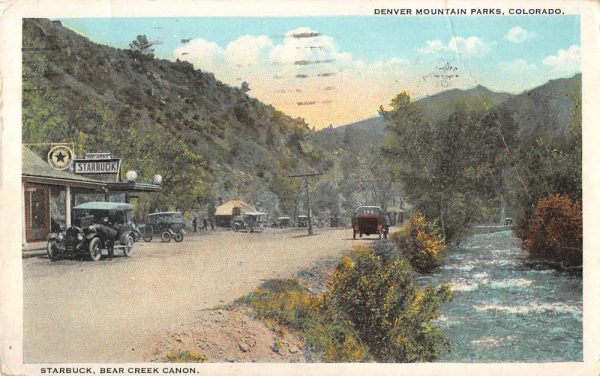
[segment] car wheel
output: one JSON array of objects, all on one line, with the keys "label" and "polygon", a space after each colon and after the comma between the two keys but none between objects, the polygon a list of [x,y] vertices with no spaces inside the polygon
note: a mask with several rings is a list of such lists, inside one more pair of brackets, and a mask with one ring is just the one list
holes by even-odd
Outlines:
[{"label": "car wheel", "polygon": [[96,237],[91,240],[88,246],[89,252],[89,256],[92,261],[98,261],[100,260],[102,255],[101,246],[101,241],[100,239]]},{"label": "car wheel", "polygon": [[152,226],[146,226],[144,229],[143,239],[145,242],[149,242],[152,241],[153,237],[153,230]]},{"label": "car wheel", "polygon": [[164,242],[170,242],[171,240],[171,236],[169,232],[170,231],[163,231],[161,234],[161,240]]},{"label": "car wheel", "polygon": [[55,239],[51,239],[48,241],[47,248],[47,254],[50,261],[57,261],[59,258],[58,249],[58,241]]},{"label": "car wheel", "polygon": [[134,240],[132,236],[128,236],[126,242],[126,243],[123,249],[123,253],[125,257],[128,257],[132,255],[134,244]]},{"label": "car wheel", "polygon": [[174,239],[176,242],[180,242],[183,241],[184,236],[183,233],[179,232],[178,232],[174,234]]}]

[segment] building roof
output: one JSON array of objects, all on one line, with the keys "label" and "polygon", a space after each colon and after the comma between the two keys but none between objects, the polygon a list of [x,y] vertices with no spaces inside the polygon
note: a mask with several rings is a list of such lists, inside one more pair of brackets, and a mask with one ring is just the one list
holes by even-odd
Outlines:
[{"label": "building roof", "polygon": [[161,186],[155,184],[136,182],[113,182],[101,181],[92,179],[66,171],[54,169],[37,154],[27,147],[23,147],[22,163],[23,161],[22,172],[23,180],[34,183],[75,186],[89,188],[106,189],[113,192],[154,192],[163,190]]},{"label": "building roof", "polygon": [[104,210],[132,210],[133,206],[131,204],[119,202],[86,202],[88,203],[83,203],[73,207],[73,209]]},{"label": "building roof", "polygon": [[229,200],[224,203],[216,208],[215,215],[219,216],[224,215],[232,215],[232,212],[235,207],[239,207],[242,213],[247,212],[256,212],[257,210],[255,207],[240,200]]},{"label": "building roof", "polygon": [[136,182],[106,182],[105,184],[109,191],[120,192],[118,191],[129,192],[152,192],[161,191],[162,187],[156,184]]},{"label": "building roof", "polygon": [[27,147],[23,147],[22,163],[23,161],[22,170],[22,175],[26,176],[30,176],[66,180],[88,182],[94,183],[95,181],[91,179],[65,171],[54,169],[45,161],[39,156]]}]

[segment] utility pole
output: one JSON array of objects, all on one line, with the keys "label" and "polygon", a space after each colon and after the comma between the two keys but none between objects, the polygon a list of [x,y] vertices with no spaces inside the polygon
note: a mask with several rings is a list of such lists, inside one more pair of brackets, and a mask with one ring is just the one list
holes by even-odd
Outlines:
[{"label": "utility pole", "polygon": [[308,219],[308,235],[313,235],[312,222],[310,202],[310,191],[308,179],[310,177],[323,175],[323,173],[310,173],[308,174],[304,174],[288,175],[288,177],[293,178],[304,178],[304,185],[306,192],[307,215]]}]

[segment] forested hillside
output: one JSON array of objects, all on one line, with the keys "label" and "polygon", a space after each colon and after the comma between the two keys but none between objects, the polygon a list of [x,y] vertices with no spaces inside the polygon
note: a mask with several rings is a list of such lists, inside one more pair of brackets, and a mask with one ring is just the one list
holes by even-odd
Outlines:
[{"label": "forested hillside", "polygon": [[272,212],[289,212],[293,209],[300,183],[286,177],[291,172],[300,171],[327,170],[331,163],[311,140],[310,129],[303,119],[294,119],[248,95],[251,88],[227,86],[208,73],[185,62],[154,59],[151,46],[143,46],[144,40],[134,42],[131,49],[123,50],[97,44],[55,22],[43,19],[25,19],[23,23],[23,143],[70,142],[76,144],[76,153],[107,151],[123,158],[123,170],[135,169],[142,181],[149,181],[154,174],[163,174],[164,191],[152,200],[141,199],[144,210],[175,208],[189,210],[208,204],[213,205],[220,198],[240,197]]}]

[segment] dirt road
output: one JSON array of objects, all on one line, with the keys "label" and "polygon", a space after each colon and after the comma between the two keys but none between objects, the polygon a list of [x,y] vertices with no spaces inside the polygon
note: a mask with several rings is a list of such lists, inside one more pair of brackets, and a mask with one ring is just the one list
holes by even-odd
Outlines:
[{"label": "dirt road", "polygon": [[249,292],[263,280],[272,278],[293,277],[298,270],[309,267],[319,260],[341,254],[355,244],[366,243],[370,240],[352,241],[350,229],[326,229],[313,236],[307,237],[302,230],[273,230],[260,234],[225,232],[206,233],[200,236],[189,236],[181,243],[162,243],[156,240],[151,243],[136,243],[132,258],[118,257],[94,262],[75,260],[63,260],[52,263],[46,258],[23,259],[24,285],[24,363],[89,362],[137,362],[150,360],[152,346],[173,327],[193,322],[199,311],[229,302]]}]

